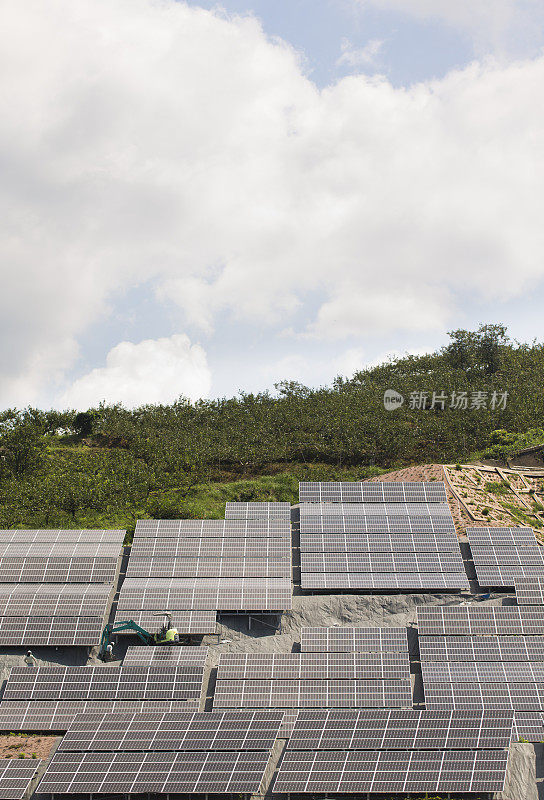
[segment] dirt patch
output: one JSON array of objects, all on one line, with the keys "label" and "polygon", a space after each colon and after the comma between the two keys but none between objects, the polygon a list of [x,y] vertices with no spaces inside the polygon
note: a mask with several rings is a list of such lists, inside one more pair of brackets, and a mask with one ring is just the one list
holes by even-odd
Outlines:
[{"label": "dirt patch", "polygon": [[54,736],[15,734],[7,735],[0,735],[0,758],[18,758],[22,755],[27,758],[47,759],[58,737]]}]

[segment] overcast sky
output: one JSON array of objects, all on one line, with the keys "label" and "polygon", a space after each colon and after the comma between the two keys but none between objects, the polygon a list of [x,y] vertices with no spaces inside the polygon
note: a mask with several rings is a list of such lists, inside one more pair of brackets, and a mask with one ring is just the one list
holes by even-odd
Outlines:
[{"label": "overcast sky", "polygon": [[103,400],[134,405],[269,389],[284,377],[317,386],[395,353],[430,351],[445,343],[447,329],[504,321],[516,339],[544,339],[544,3],[540,0],[226,0],[223,4],[166,0],[3,0],[0,14],[1,168],[0,406],[87,407]]}]

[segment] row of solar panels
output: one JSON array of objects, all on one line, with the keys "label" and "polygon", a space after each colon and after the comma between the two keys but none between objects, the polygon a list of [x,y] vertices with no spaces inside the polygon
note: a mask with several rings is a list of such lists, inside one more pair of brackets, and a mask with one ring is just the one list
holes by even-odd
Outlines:
[{"label": "row of solar panels", "polygon": [[[352,730],[351,742],[346,739],[345,726],[337,737],[339,720],[333,716],[299,715],[270,792],[274,794],[290,792],[319,793],[331,791],[335,785],[345,792],[449,791],[482,792],[503,790],[507,764],[507,748],[512,732],[512,715],[478,715],[459,717],[453,714],[425,716],[427,712],[410,712],[397,717],[394,712],[377,716],[360,712],[342,721]],[[280,715],[247,714],[217,715],[212,713],[189,716],[165,714],[159,719],[140,714],[130,716],[108,715],[97,721],[77,718],[51,762],[39,787],[40,794],[175,792],[198,793],[257,793],[261,788],[272,749],[282,721]]]}]

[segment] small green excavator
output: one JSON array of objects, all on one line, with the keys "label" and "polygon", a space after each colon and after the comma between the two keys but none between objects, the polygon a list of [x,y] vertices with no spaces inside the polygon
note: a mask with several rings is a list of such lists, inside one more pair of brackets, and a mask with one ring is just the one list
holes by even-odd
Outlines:
[{"label": "small green excavator", "polygon": [[172,627],[171,620],[171,612],[157,612],[154,616],[159,616],[166,617],[166,621],[158,633],[151,633],[143,628],[132,620],[128,620],[107,624],[104,629],[102,635],[99,656],[104,662],[112,659],[112,653],[111,636],[116,633],[123,631],[132,631],[147,645],[175,645],[180,644],[180,640],[178,632],[176,628]]}]

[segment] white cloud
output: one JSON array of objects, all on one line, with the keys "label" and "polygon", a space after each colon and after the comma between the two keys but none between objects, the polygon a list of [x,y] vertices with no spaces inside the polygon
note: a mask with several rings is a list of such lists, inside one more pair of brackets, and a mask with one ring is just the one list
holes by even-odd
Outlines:
[{"label": "white cloud", "polygon": [[382,10],[399,12],[424,20],[439,20],[468,34],[472,37],[479,48],[502,48],[513,45],[542,43],[542,30],[538,30],[544,22],[544,11],[542,0],[352,0],[361,9],[372,7]]},{"label": "white cloud", "polygon": [[531,290],[544,277],[542,207],[543,57],[504,65],[485,60],[440,80],[397,90],[383,78],[351,76],[320,92],[304,75],[296,54],[282,43],[268,41],[255,19],[222,16],[172,0],[4,0],[1,47],[0,98],[4,111],[0,147],[4,176],[0,189],[2,288],[0,295],[0,403],[34,402],[74,364],[82,334],[113,312],[117,296],[145,282],[176,315],[178,330],[195,323],[210,334],[226,316],[254,324],[336,339],[413,330],[441,331],[470,297],[472,302],[506,300]]},{"label": "white cloud", "polygon": [[349,67],[362,67],[375,65],[385,43],[385,40],[374,39],[368,41],[366,45],[362,48],[355,48],[348,39],[343,39],[341,43],[341,54],[336,63],[337,66],[345,65]]},{"label": "white cloud", "polygon": [[74,382],[61,399],[62,406],[84,409],[98,405],[102,400],[110,404],[119,402],[130,408],[146,404],[164,404],[172,402],[181,396],[194,400],[204,397],[209,393],[211,382],[205,351],[198,345],[192,345],[186,335],[175,335],[169,338],[143,341],[137,344],[121,342],[108,352],[105,367],[95,369]]}]

